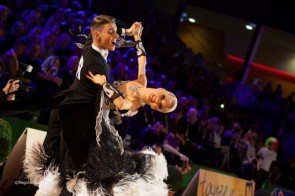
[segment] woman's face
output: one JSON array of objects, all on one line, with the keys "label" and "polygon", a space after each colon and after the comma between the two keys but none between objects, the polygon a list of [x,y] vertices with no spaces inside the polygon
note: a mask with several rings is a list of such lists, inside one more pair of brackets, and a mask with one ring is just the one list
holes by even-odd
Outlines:
[{"label": "woman's face", "polygon": [[36,58],[40,53],[40,48],[41,50],[40,44],[36,44],[38,43],[31,45],[29,48],[28,53],[29,53],[31,58]]},{"label": "woman's face", "polygon": [[56,67],[59,68],[60,66],[59,59],[57,58],[56,58],[52,59],[52,61],[50,63],[51,68],[52,67]]},{"label": "woman's face", "polygon": [[49,73],[51,75],[56,75],[57,72],[60,66],[59,59],[57,58],[55,58],[51,60],[48,67],[47,68],[47,73]]},{"label": "woman's face", "polygon": [[169,109],[172,107],[173,100],[173,96],[169,95],[172,94],[166,90],[162,88],[158,88],[156,89],[152,89],[148,95],[147,96],[147,104],[151,106],[152,109],[158,110],[162,110],[166,108]]},{"label": "woman's face", "polygon": [[17,32],[21,34],[25,33],[26,29],[26,25],[22,22],[20,22],[17,27]]}]

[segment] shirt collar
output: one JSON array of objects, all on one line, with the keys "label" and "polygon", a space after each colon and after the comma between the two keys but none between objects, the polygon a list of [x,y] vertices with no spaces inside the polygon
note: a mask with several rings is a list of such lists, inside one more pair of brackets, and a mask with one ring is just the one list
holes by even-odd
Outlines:
[{"label": "shirt collar", "polygon": [[92,48],[97,51],[102,55],[106,62],[107,62],[107,59],[109,51],[105,49],[101,49],[99,48],[93,44],[92,43]]}]

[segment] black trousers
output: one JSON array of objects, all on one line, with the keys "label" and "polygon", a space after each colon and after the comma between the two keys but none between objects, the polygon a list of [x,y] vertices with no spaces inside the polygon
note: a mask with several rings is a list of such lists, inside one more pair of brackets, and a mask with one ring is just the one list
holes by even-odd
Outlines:
[{"label": "black trousers", "polygon": [[53,109],[50,116],[47,135],[45,139],[44,144],[45,152],[55,159],[56,163],[60,166],[60,171],[64,179],[67,175],[71,175],[80,171],[82,167],[86,162],[91,144],[95,141],[96,134],[95,133],[95,128],[96,116],[94,104],[88,103],[83,103],[68,107],[62,107],[58,109]]}]

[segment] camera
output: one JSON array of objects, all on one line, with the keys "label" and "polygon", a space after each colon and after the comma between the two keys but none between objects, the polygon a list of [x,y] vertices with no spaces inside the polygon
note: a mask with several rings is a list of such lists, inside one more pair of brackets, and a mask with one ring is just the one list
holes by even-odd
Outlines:
[{"label": "camera", "polygon": [[28,64],[23,63],[19,63],[19,67],[18,74],[17,76],[19,77],[26,78],[28,79],[30,74],[33,70],[33,66]]},{"label": "camera", "polygon": [[[30,79],[30,76],[33,70],[33,66],[31,65],[20,62],[19,65],[19,67],[16,78],[14,79],[19,79],[21,78],[26,79]],[[19,83],[19,88],[17,92],[17,97],[22,98],[26,98],[30,97],[30,94],[32,94],[33,88],[27,84],[26,84],[21,81]]]}]

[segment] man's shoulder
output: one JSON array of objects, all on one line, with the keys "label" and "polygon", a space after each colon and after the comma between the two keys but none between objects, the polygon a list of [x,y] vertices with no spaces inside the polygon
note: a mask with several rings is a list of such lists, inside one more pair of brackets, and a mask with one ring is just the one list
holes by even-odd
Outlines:
[{"label": "man's shoulder", "polygon": [[89,57],[96,56],[96,58],[99,57],[99,58],[103,58],[99,52],[92,48],[92,45],[87,45],[89,46],[84,47],[82,53],[83,56],[85,57]]},{"label": "man's shoulder", "polygon": [[85,50],[84,49],[82,55],[83,57],[84,65],[99,64],[103,63],[104,65],[104,60],[100,53],[94,50],[91,46],[92,45],[88,46]]}]

